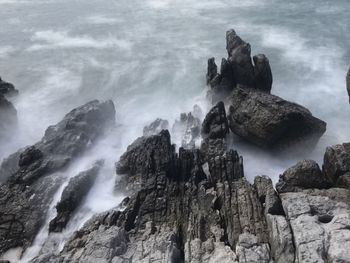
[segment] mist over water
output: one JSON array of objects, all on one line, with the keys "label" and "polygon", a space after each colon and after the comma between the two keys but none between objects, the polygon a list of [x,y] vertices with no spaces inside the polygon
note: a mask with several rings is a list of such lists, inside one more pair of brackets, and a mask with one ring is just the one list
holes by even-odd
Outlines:
[{"label": "mist over water", "polygon": [[0,52],[0,75],[6,80],[15,84],[20,93],[14,102],[19,118],[19,130],[12,141],[0,145],[0,160],[24,146],[32,144],[40,139],[49,125],[57,123],[67,112],[93,99],[112,99],[116,107],[118,128],[112,131],[74,165],[66,174],[68,178],[89,167],[95,160],[105,159],[105,166],[77,216],[76,224],[68,232],[76,229],[94,213],[104,211],[116,206],[121,199],[112,189],[116,178],[114,164],[132,141],[141,135],[144,125],[159,117],[166,119],[172,124],[181,112],[189,112],[195,104],[199,104],[205,113],[209,108],[205,97],[206,91],[205,78],[207,59],[214,56],[219,65],[222,57],[226,57],[225,42],[225,31],[233,27],[239,35],[252,46],[252,54],[264,53],[269,57],[274,79],[272,93],[305,106],[317,117],[327,122],[327,131],[314,151],[295,155],[271,155],[234,137],[232,146],[243,156],[246,177],[251,181],[257,174],[265,174],[277,180],[279,174],[298,160],[309,158],[322,163],[325,146],[350,141],[350,110],[345,85],[345,75],[350,62],[350,0],[311,0],[307,1],[257,0],[240,1],[236,0],[137,0],[131,1],[69,0],[0,0],[0,14],[2,18]]}]

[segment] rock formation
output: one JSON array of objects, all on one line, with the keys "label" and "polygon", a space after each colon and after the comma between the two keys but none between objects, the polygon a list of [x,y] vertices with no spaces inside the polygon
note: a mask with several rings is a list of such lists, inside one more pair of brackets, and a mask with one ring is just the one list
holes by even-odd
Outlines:
[{"label": "rock formation", "polygon": [[276,146],[285,145],[294,143],[302,138],[305,140],[309,139],[317,142],[319,138],[326,130],[326,123],[316,118],[305,108],[297,104],[286,101],[276,96],[269,94],[241,88],[238,88],[233,91],[231,96],[228,117],[230,129],[236,134],[249,141],[259,146],[270,148]]},{"label": "rock formation", "polygon": [[81,203],[93,185],[95,181],[97,175],[102,164],[98,162],[90,169],[80,173],[74,177],[70,179],[69,183],[64,189],[62,193],[60,201],[56,205],[57,214],[55,218],[50,221],[49,228],[49,232],[61,232],[63,228],[65,228],[72,215]]},{"label": "rock formation", "polygon": [[114,104],[110,101],[104,102],[92,101],[84,105],[73,110],[65,116],[63,120],[57,124],[48,128],[42,140],[32,146],[13,154],[4,161],[1,167],[0,173],[2,180],[6,179],[6,183],[0,185],[0,254],[11,248],[18,247],[26,248],[30,245],[41,226],[46,212],[54,194],[64,179],[64,173],[60,173],[62,169],[68,166],[72,161],[86,150],[104,131],[109,126],[114,124],[115,113]]},{"label": "rock formation", "polygon": [[211,98],[213,104],[225,99],[237,86],[253,88],[268,93],[270,93],[272,86],[272,74],[268,58],[264,54],[260,54],[253,57],[254,64],[253,66],[251,55],[251,48],[249,43],[247,43],[240,38],[233,29],[226,32],[226,48],[228,55],[227,59],[222,58],[220,73],[218,73],[216,64],[215,63],[215,58],[208,59],[207,82],[211,89],[209,95]]},{"label": "rock formation", "polygon": [[[257,176],[252,185],[244,178],[243,163],[237,152],[226,148],[225,139],[225,129],[227,121],[222,102],[217,104],[207,115],[203,124],[203,135],[208,146],[200,149],[187,149],[181,148],[176,152],[168,131],[163,130],[159,134],[140,138],[130,145],[117,164],[117,174],[123,174],[124,179],[119,182],[121,189],[126,189],[129,196],[124,202],[125,206],[124,210],[113,209],[92,218],[68,240],[61,252],[44,253],[35,258],[32,262],[164,262],[187,262],[191,263],[208,262],[300,262],[347,262],[350,256],[346,248],[350,241],[350,189],[334,188],[334,184],[329,181],[327,173],[335,169],[321,170],[316,162],[309,160],[303,161],[288,169],[282,174],[275,191],[271,179],[266,176]],[[350,162],[338,158],[348,158],[339,152],[348,150],[340,149],[337,155],[331,158],[326,157],[331,153],[325,153],[325,159],[330,163]],[[349,171],[344,167],[340,167],[341,173]],[[219,134],[211,138],[210,134]]]}]

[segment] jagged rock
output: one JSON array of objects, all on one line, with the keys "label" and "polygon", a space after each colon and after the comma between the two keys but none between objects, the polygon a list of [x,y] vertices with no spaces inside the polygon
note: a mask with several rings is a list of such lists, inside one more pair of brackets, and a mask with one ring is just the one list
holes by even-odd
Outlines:
[{"label": "jagged rock", "polygon": [[346,78],[347,92],[348,90],[349,100],[349,104],[350,102],[350,68],[349,68]]},{"label": "jagged rock", "polygon": [[286,170],[280,177],[278,182],[276,185],[276,189],[279,193],[290,192],[296,192],[305,189],[318,188],[316,189],[328,188],[332,185],[330,183],[321,171],[318,165],[315,161],[309,160],[304,160],[299,162],[295,165]]},{"label": "jagged rock", "polygon": [[270,148],[288,145],[293,142],[301,140],[304,142],[309,141],[310,144],[315,144],[326,130],[326,123],[316,118],[305,108],[297,104],[286,101],[276,96],[261,92],[249,89],[236,88],[233,92],[230,101],[230,106],[228,115],[229,127],[234,133],[251,142],[261,147]]},{"label": "jagged rock", "polygon": [[342,143],[344,144],[340,144],[329,147],[326,148],[326,153],[325,151],[324,159],[323,170],[325,174],[333,183],[337,183],[338,178],[347,173],[350,172],[350,143]]},{"label": "jagged rock", "polygon": [[[243,86],[254,87],[254,69],[251,58],[251,48],[249,43],[243,43],[236,47],[231,49],[229,58],[228,59],[229,63],[232,68],[233,73],[235,82]],[[233,29],[226,34],[232,34]]]},{"label": "jagged rock", "polygon": [[212,80],[216,77],[218,73],[217,68],[217,66],[215,62],[215,58],[210,58],[208,61],[208,66],[206,80],[207,78],[207,84],[210,84],[211,80]]},{"label": "jagged rock", "polygon": [[350,258],[350,252],[348,248],[350,244],[350,208],[349,204],[350,196],[350,191],[345,189],[337,188],[333,188],[325,190],[311,189],[300,192],[291,192],[280,194],[283,207],[291,227],[296,251],[295,262],[348,262]]},{"label": "jagged rock", "polygon": [[49,225],[49,232],[61,232],[65,227],[69,221],[72,215],[76,209],[81,203],[93,185],[102,163],[98,162],[90,169],[80,173],[74,177],[70,179],[69,183],[64,189],[62,193],[60,201],[56,204],[57,216],[53,219],[52,219]]},{"label": "jagged rock", "polygon": [[[32,156],[32,149],[21,150],[20,159],[28,159],[23,166],[12,167],[7,163],[13,163],[14,159],[18,158],[18,154],[16,153],[5,160],[0,171],[3,178],[11,175],[11,182],[16,183],[29,185],[38,178],[64,167],[70,162],[72,158],[76,157],[86,149],[103,131],[106,124],[110,125],[114,123],[115,109],[112,101],[102,102],[95,100],[73,110],[65,116],[63,120],[56,125],[48,127],[43,138],[31,148],[41,152],[41,158],[37,158],[36,154]],[[5,168],[18,169],[12,176]],[[30,157],[24,157],[29,153]]]},{"label": "jagged rock", "polygon": [[0,186],[0,254],[11,248],[18,247],[27,248],[31,243],[42,225],[47,210],[52,200],[54,194],[64,179],[64,173],[59,173],[60,170],[66,167],[77,157],[87,149],[105,130],[110,125],[114,124],[115,113],[114,104],[110,101],[104,102],[92,101],[84,105],[73,110],[65,116],[63,120],[57,124],[48,128],[42,140],[31,147],[20,151],[7,158],[2,165],[0,172],[1,176],[9,176],[8,181]]},{"label": "jagged rock", "polygon": [[272,86],[273,79],[271,70],[268,58],[263,54],[261,54],[253,56],[254,65],[254,69],[255,87],[257,89],[265,92],[270,93]]},{"label": "jagged rock", "polygon": [[144,127],[143,132],[143,136],[148,136],[155,135],[162,131],[163,130],[165,130],[169,128],[169,124],[167,120],[163,120],[163,119],[158,118],[150,124]]},{"label": "jagged rock", "polygon": [[224,138],[229,131],[225,108],[223,102],[220,102],[210,110],[206,116],[202,124],[202,135],[204,138],[215,139],[220,138]]},{"label": "jagged rock", "polygon": [[201,122],[199,118],[194,116],[193,116],[192,112],[191,112],[187,114],[183,112],[180,116],[180,120],[176,120],[172,128],[172,132],[176,137],[180,137],[181,139],[181,146],[187,149],[191,149],[195,148],[195,143],[197,139],[199,139],[201,127]]},{"label": "jagged rock", "polygon": [[15,89],[14,85],[8,82],[3,81],[0,76],[0,95],[13,96],[18,94],[18,90]]},{"label": "jagged rock", "polygon": [[260,201],[265,209],[265,216],[267,224],[268,229],[269,241],[271,252],[271,257],[274,262],[278,262],[282,263],[287,262],[294,262],[294,257],[295,251],[293,241],[293,236],[288,222],[285,216],[281,201],[279,197],[275,191],[273,187],[272,180],[266,176],[257,176],[254,180],[254,185],[257,190],[257,193]]},{"label": "jagged rock", "polygon": [[253,57],[254,67],[252,63],[251,52],[251,46],[240,38],[233,29],[226,32],[226,47],[228,54],[228,59],[223,58],[221,63],[220,74],[218,74],[214,58],[210,58],[208,61],[207,82],[211,89],[208,94],[213,104],[214,104],[229,97],[230,93],[237,87],[243,87],[254,88],[264,92],[270,93],[272,85],[272,74],[268,58],[262,54],[257,55]]}]

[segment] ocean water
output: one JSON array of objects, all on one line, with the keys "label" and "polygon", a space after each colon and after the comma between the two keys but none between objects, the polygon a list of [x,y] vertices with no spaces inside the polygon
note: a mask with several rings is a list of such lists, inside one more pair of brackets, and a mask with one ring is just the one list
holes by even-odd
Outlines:
[{"label": "ocean water", "polygon": [[[345,84],[345,76],[350,63],[350,0],[295,0],[291,1],[275,0],[136,0],[132,1],[120,0],[109,1],[91,0],[0,0],[0,15],[2,19],[0,30],[0,74],[2,78],[15,84],[21,94],[13,100],[19,116],[19,129],[13,140],[0,145],[0,159],[20,148],[38,141],[48,126],[56,123],[70,110],[92,99],[112,99],[116,106],[118,127],[69,169],[68,178],[91,165],[93,161],[102,158],[108,160],[101,178],[95,185],[69,231],[74,231],[92,214],[114,207],[121,199],[112,189],[115,178],[114,163],[133,140],[141,135],[143,126],[159,117],[168,119],[171,124],[181,113],[190,111],[195,103],[200,105],[205,113],[209,108],[205,97],[206,91],[205,78],[207,59],[214,56],[218,62],[226,56],[225,43],[225,31],[232,28],[252,46],[252,54],[264,53],[269,57],[274,79],[272,93],[305,106],[316,116],[327,122],[327,131],[314,151],[291,156],[272,155],[240,141],[231,145],[243,155],[246,177],[252,181],[255,175],[266,174],[277,180],[279,174],[302,158],[314,159],[321,165],[325,146],[350,141],[350,109]],[[39,236],[36,243],[38,249],[30,251],[28,257],[35,255],[47,237]]]}]

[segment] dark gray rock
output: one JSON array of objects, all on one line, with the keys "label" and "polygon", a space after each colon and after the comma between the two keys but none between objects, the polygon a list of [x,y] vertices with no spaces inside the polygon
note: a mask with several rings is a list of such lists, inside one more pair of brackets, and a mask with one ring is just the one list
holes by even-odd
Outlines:
[{"label": "dark gray rock", "polygon": [[326,130],[326,123],[318,119],[311,114],[309,110],[299,105],[282,99],[276,96],[250,89],[246,89],[236,88],[232,93],[230,100],[230,105],[229,112],[227,117],[231,131],[250,142],[262,147],[271,148],[287,145],[297,142],[307,142],[311,145],[314,145]]},{"label": "dark gray rock", "polygon": [[69,183],[64,189],[62,193],[60,201],[56,205],[57,214],[55,218],[50,221],[49,228],[49,232],[61,232],[66,226],[70,219],[72,215],[82,202],[89,191],[92,187],[94,183],[100,169],[102,162],[98,162],[90,169],[80,173],[74,177],[70,179]]},{"label": "dark gray rock", "polygon": [[42,140],[34,145],[18,152],[7,158],[2,165],[0,173],[3,177],[4,173],[9,176],[8,181],[0,186],[0,254],[11,248],[18,247],[27,248],[33,241],[42,224],[54,194],[60,186],[64,179],[64,173],[60,173],[62,169],[68,166],[72,161],[86,150],[97,139],[103,134],[107,127],[114,124],[115,119],[115,111],[113,103],[110,101],[104,102],[92,101],[84,105],[73,110],[65,116],[63,120],[57,124],[48,128]]},{"label": "dark gray rock", "polygon": [[272,78],[272,73],[268,58],[263,54],[261,54],[253,56],[254,65],[254,69],[255,87],[257,89],[265,92],[270,93],[272,87],[273,77]]},{"label": "dark gray rock", "polygon": [[240,38],[233,29],[226,32],[226,47],[228,54],[228,59],[222,59],[220,73],[218,73],[214,58],[208,59],[207,82],[211,89],[208,94],[213,104],[217,103],[219,101],[224,101],[236,87],[243,87],[254,88],[264,92],[270,93],[272,85],[272,74],[268,58],[262,54],[257,55],[253,57],[254,67],[252,63],[251,52],[251,46]]},{"label": "dark gray rock", "polygon": [[322,189],[331,187],[331,183],[329,181],[321,171],[318,165],[315,161],[309,160],[305,160],[299,162],[295,165],[286,170],[280,177],[278,182],[276,185],[276,189],[279,193],[290,192],[296,192],[305,189]]},{"label": "dark gray rock", "polygon": [[207,84],[211,84],[209,83],[218,75],[217,66],[215,63],[215,58],[210,58],[209,60],[208,58],[208,63],[207,74],[206,78],[207,80]]},{"label": "dark gray rock", "polygon": [[344,144],[340,144],[329,147],[327,147],[324,156],[323,171],[327,177],[328,178],[334,183],[336,183],[339,177],[340,177],[345,174],[350,172],[350,143],[342,143]]},{"label": "dark gray rock", "polygon": [[162,120],[164,119],[157,118],[157,119],[148,125],[144,127],[143,132],[143,136],[148,136],[155,135],[162,131],[163,130],[165,130],[169,128],[169,124],[167,120]]},{"label": "dark gray rock", "polygon": [[228,122],[226,117],[226,113],[224,103],[222,102],[218,102],[208,113],[205,118],[202,124],[202,136],[205,138],[214,139],[221,138],[225,138],[229,131]]}]

